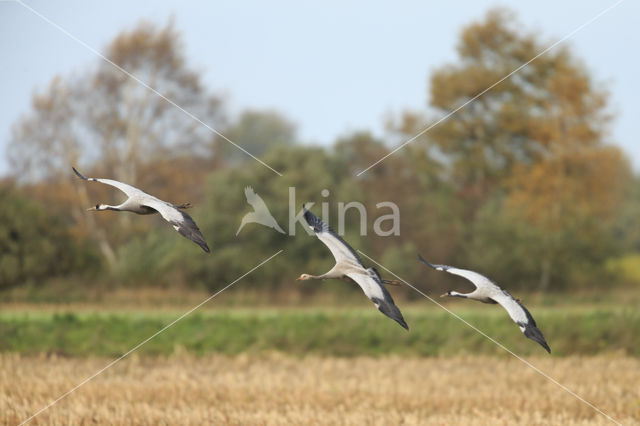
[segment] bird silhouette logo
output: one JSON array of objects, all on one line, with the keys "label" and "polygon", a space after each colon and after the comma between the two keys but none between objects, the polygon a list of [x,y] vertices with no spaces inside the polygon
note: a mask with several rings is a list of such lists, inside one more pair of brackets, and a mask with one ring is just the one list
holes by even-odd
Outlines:
[{"label": "bird silhouette logo", "polygon": [[248,213],[243,217],[240,225],[236,233],[236,237],[244,226],[249,223],[257,223],[274,229],[281,233],[285,234],[285,232],[278,224],[270,212],[262,198],[250,187],[246,187],[244,192],[248,203],[253,207],[254,211]]}]

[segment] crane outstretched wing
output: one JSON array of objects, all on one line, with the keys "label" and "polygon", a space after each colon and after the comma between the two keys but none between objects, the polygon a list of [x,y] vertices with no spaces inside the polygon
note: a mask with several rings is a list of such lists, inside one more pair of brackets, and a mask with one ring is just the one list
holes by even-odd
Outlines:
[{"label": "crane outstretched wing", "polygon": [[168,222],[182,235],[198,244],[205,252],[209,253],[210,250],[201,232],[193,219],[186,213],[178,209],[172,205],[163,201],[152,197],[144,201],[144,205],[158,211],[164,219]]},{"label": "crane outstretched wing", "polygon": [[549,354],[551,351],[542,333],[537,327],[537,325],[534,319],[528,310],[517,300],[506,291],[504,289],[498,294],[491,297],[506,310],[510,317],[519,327],[526,337],[535,341],[541,345]]},{"label": "crane outstretched wing", "polygon": [[444,271],[456,275],[461,276],[465,278],[471,282],[476,288],[485,286],[489,286],[499,288],[495,283],[486,277],[476,272],[468,270],[453,267],[448,265],[432,264],[428,262],[420,255],[418,255],[419,260],[430,267],[439,271]]},{"label": "crane outstretched wing", "polygon": [[345,274],[360,286],[366,296],[373,302],[380,312],[397,322],[403,327],[408,330],[408,326],[403,317],[399,309],[395,304],[390,294],[383,285],[376,272],[369,269],[366,275],[364,273],[352,272]]},{"label": "crane outstretched wing", "polygon": [[304,214],[305,219],[310,227],[315,233],[318,238],[327,246],[333,255],[337,263],[347,261],[352,263],[354,262],[365,268],[360,258],[351,246],[350,246],[324,222],[303,206]]},{"label": "crane outstretched wing", "polygon": [[129,197],[144,194],[148,196],[150,195],[141,190],[128,184],[117,181],[111,179],[95,178],[88,178],[83,175],[74,168],[76,167],[72,167],[75,174],[83,180],[99,182],[105,184],[115,187],[119,189],[123,192]]}]

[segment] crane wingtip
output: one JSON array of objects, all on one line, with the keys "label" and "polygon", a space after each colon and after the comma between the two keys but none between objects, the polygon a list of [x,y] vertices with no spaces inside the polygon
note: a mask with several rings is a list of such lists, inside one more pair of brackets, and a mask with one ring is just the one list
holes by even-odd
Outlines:
[{"label": "crane wingtip", "polygon": [[90,180],[79,172],[76,168],[72,166],[72,169],[76,175],[80,178],[84,180]]},{"label": "crane wingtip", "polygon": [[546,341],[539,341],[535,340],[548,352],[546,353],[551,354],[551,350]]},{"label": "crane wingtip", "polygon": [[432,264],[424,259],[419,253],[418,255],[418,259],[423,263],[434,269],[438,270],[437,266],[433,264]]},{"label": "crane wingtip", "polygon": [[[526,324],[523,332],[527,338],[531,339],[539,344],[550,354],[551,350],[544,337],[542,333],[535,325],[531,324]],[[518,324],[519,325],[522,327],[522,325]]]}]

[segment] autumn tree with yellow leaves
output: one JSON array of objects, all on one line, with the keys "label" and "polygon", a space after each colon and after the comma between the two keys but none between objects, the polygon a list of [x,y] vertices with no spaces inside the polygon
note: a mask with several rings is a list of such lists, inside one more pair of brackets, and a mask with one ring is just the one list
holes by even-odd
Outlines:
[{"label": "autumn tree with yellow leaves", "polygon": [[[623,201],[623,194],[631,176],[629,165],[622,152],[611,144],[607,132],[611,117],[607,107],[608,92],[597,82],[593,81],[584,65],[572,53],[569,47],[557,47],[539,57],[432,129],[429,143],[435,148],[458,195],[467,204],[465,217],[477,226],[467,227],[467,239],[473,242],[469,249],[469,258],[489,270],[511,270],[501,275],[510,279],[523,278],[517,274],[517,261],[509,259],[518,252],[522,270],[536,276],[540,288],[547,288],[554,277],[558,286],[586,263],[600,266],[611,246],[613,220]],[[442,66],[433,73],[430,84],[430,103],[438,116],[443,116],[464,104],[544,50],[546,45],[537,34],[524,32],[508,11],[495,9],[488,12],[484,20],[473,23],[462,31],[456,63]],[[505,227],[522,228],[504,234]]]}]

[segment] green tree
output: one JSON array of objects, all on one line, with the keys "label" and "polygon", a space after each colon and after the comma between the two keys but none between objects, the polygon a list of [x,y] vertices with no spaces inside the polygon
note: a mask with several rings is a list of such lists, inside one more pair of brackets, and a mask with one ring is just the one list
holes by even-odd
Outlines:
[{"label": "green tree", "polygon": [[632,182],[628,187],[624,197],[625,201],[617,216],[615,228],[616,237],[622,244],[623,249],[627,251],[640,253],[640,227],[637,226],[637,222],[640,215],[640,176],[635,175]]},{"label": "green tree", "polygon": [[[400,235],[379,236],[369,230],[366,240],[369,255],[381,261],[393,271],[401,272],[404,278],[418,283],[424,272],[417,260],[417,253],[435,261],[456,262],[461,226],[462,204],[455,199],[455,189],[442,175],[442,165],[435,161],[428,148],[418,145],[410,145],[369,170],[350,184],[342,183],[340,199],[364,202],[372,224],[375,218],[390,211],[378,207],[378,203],[391,202],[398,206],[400,213]],[[389,153],[387,146],[367,132],[358,132],[338,140],[334,148],[336,164],[347,170],[350,177]],[[415,292],[409,290],[404,294],[415,297]]]},{"label": "green tree", "polygon": [[69,274],[82,274],[96,269],[99,265],[98,258],[88,245],[74,236],[69,226],[60,217],[48,214],[45,208],[34,203],[19,195],[13,188],[3,185],[0,189],[0,202],[3,207],[0,211],[0,290],[13,287],[30,282],[36,284],[41,284],[48,279]]},{"label": "green tree", "polygon": [[[245,149],[254,156],[260,158],[275,146],[292,146],[296,141],[296,126],[282,115],[274,111],[246,110],[235,120],[229,126],[225,133],[228,138]],[[253,161],[247,154],[225,141],[219,141],[218,146],[226,163],[236,164],[240,162]]]}]

